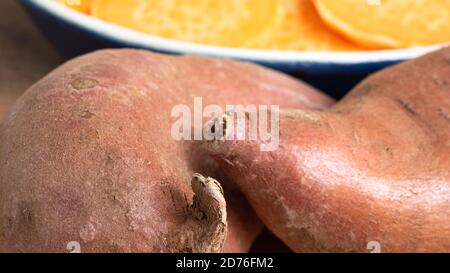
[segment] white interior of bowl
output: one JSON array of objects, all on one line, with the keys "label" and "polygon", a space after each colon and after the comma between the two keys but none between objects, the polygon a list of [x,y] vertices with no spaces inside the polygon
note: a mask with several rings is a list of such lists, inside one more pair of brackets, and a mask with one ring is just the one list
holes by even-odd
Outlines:
[{"label": "white interior of bowl", "polygon": [[344,64],[375,63],[403,60],[417,57],[444,46],[440,45],[402,49],[369,51],[347,52],[319,52],[267,50],[261,50],[230,48],[215,46],[197,44],[159,37],[136,31],[106,22],[83,14],[75,11],[53,0],[26,0],[28,1],[52,14],[53,14],[66,21],[93,32],[97,34],[126,44],[144,48],[149,48],[177,53],[217,56],[267,62],[281,62],[285,63],[298,62],[321,63]]}]

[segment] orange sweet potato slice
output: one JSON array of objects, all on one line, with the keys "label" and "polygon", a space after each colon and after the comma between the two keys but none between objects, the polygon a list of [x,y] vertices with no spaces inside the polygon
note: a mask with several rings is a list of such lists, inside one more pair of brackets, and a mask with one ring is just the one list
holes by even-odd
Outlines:
[{"label": "orange sweet potato slice", "polygon": [[294,50],[329,51],[343,51],[362,50],[363,48],[352,43],[333,31],[329,29],[327,25],[322,21],[315,8],[311,0],[279,0],[281,15],[266,31],[256,38],[249,41],[245,46],[250,48],[271,49]]},{"label": "orange sweet potato slice", "polygon": [[435,44],[450,41],[450,0],[436,0],[432,1],[422,0],[409,1],[389,0],[342,0],[338,1],[332,0],[313,0],[323,20],[330,26],[346,36],[356,43],[370,47],[396,48]]},{"label": "orange sweet potato slice", "polygon": [[177,0],[171,1],[149,0],[96,0],[93,5],[93,15],[103,20],[155,35],[191,42],[235,47],[240,45],[266,28],[277,16],[278,0],[230,0],[226,1],[220,0]]},{"label": "orange sweet potato slice", "polygon": [[61,0],[59,1],[73,9],[83,13],[90,14],[92,5],[95,0]]}]

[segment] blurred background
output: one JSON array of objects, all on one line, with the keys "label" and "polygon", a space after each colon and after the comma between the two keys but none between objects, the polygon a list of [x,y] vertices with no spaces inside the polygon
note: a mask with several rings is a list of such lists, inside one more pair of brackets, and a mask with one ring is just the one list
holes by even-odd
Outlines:
[{"label": "blurred background", "polygon": [[47,41],[39,32],[25,13],[17,0],[0,0],[0,10],[3,16],[0,16],[0,117],[1,120],[19,96],[30,86],[50,71],[56,66],[65,61],[60,55]]}]

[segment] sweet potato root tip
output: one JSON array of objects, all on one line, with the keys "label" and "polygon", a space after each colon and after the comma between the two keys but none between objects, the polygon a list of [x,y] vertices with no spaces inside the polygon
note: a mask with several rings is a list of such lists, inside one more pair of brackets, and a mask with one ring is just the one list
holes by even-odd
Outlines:
[{"label": "sweet potato root tip", "polygon": [[198,229],[198,234],[194,235],[194,240],[198,245],[196,252],[220,252],[224,245],[227,232],[227,214],[226,203],[223,190],[219,182],[211,178],[206,178],[199,174],[194,174],[191,184],[194,192],[193,203],[191,207],[191,212],[196,225],[200,225]]}]

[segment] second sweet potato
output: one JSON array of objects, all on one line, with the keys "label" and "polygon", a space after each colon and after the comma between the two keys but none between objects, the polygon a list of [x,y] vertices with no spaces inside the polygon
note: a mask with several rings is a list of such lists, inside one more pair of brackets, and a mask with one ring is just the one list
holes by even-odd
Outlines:
[{"label": "second sweet potato", "polygon": [[[299,251],[367,252],[371,250],[386,252],[450,252],[450,47],[423,57],[384,70],[370,77],[359,85],[344,99],[325,111],[286,110],[281,112],[279,149],[271,152],[260,152],[260,141],[219,140],[214,142],[204,142],[204,146],[244,193],[263,222],[292,249]],[[225,114],[225,127],[229,122],[231,115]]]}]

